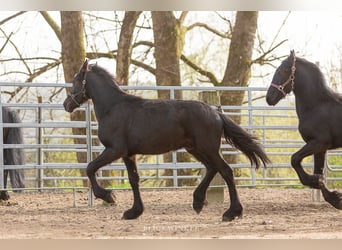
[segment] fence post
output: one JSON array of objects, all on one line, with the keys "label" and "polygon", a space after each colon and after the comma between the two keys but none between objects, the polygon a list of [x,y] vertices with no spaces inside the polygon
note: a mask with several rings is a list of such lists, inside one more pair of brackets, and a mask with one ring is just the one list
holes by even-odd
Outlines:
[{"label": "fence post", "polygon": [[[92,160],[92,128],[91,111],[91,107],[90,103],[87,103],[85,108],[86,116],[86,134],[87,152],[87,163],[91,162]],[[93,190],[89,181],[88,179],[88,184],[89,188],[88,195],[89,196],[88,200],[88,204],[89,206],[93,206],[94,204],[94,199]]]},{"label": "fence post", "polygon": [[[207,191],[207,193],[206,197],[208,202],[219,202],[217,203],[225,201],[224,200],[224,186],[225,184],[223,178],[217,173],[211,182],[211,183]],[[219,92],[217,91],[204,91],[199,93],[199,99],[204,102],[212,106],[215,106],[220,107],[221,104],[220,99]],[[201,176],[204,177],[206,170],[202,168],[201,172]]]},{"label": "fence post", "polygon": [[[37,171],[38,177],[38,190],[41,191],[41,188],[42,190],[44,184],[43,181],[43,171],[42,167],[43,163],[43,152],[42,147],[39,147],[38,150],[38,163],[39,167]],[[37,130],[38,144],[41,145],[43,144],[42,133],[43,128],[40,126],[38,126]],[[38,115],[37,119],[38,124],[41,124],[42,120],[42,110],[41,106],[38,106]],[[41,104],[42,102],[42,96],[38,96],[38,103]]]},{"label": "fence post", "polygon": [[1,150],[0,155],[0,190],[4,188],[4,166],[3,149],[4,151],[3,142],[4,144],[3,137],[3,127],[2,110],[1,90],[1,85],[0,87],[0,152]]}]

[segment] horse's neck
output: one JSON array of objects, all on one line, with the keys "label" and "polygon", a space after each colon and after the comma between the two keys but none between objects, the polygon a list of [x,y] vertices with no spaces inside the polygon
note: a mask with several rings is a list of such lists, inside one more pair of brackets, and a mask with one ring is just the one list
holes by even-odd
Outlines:
[{"label": "horse's neck", "polygon": [[323,101],[327,98],[328,93],[327,89],[323,85],[324,83],[320,82],[323,80],[320,76],[319,72],[311,71],[314,69],[310,69],[308,65],[304,65],[298,64],[297,69],[299,74],[295,77],[294,92],[296,100],[296,107],[300,109],[304,112],[309,109],[310,109]]},{"label": "horse's neck", "polygon": [[90,88],[90,92],[89,94],[93,102],[96,115],[99,118],[103,116],[103,114],[106,114],[111,107],[115,106],[115,105],[123,100],[126,94],[118,88],[116,88],[105,83],[100,84],[96,83],[95,86]]},{"label": "horse's neck", "polygon": [[302,112],[306,112],[306,111],[311,109],[317,104],[317,100],[316,97],[311,95],[311,92],[310,94],[304,91],[299,92],[298,90],[296,93],[295,91],[295,97],[296,109],[301,111]]},{"label": "horse's neck", "polygon": [[309,77],[297,80],[294,91],[296,104],[297,113],[302,113],[307,112],[318,106],[320,106],[324,103],[333,102],[340,102],[338,97],[334,95],[332,90],[325,86],[325,83],[319,82],[323,80],[310,75]]}]

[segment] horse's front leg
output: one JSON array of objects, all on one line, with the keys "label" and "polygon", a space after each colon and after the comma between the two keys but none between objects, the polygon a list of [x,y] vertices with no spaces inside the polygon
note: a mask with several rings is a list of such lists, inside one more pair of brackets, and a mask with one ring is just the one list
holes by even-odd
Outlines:
[{"label": "horse's front leg", "polygon": [[324,183],[323,186],[321,189],[322,194],[325,200],[326,201],[332,205],[334,207],[338,209],[342,210],[342,193],[335,191],[329,191],[325,185]]},{"label": "horse's front leg", "polygon": [[[324,182],[323,173],[325,158],[326,151],[323,146],[318,143],[311,143],[304,146],[304,147],[292,156],[292,165],[296,171],[303,185],[306,185],[316,189],[320,189],[325,200],[333,206],[338,209],[342,209],[342,194],[336,191],[329,191],[326,186]],[[308,175],[303,169],[300,163],[304,157],[312,154],[317,151],[320,152],[314,154],[314,175]]]},{"label": "horse's front leg", "polygon": [[326,151],[324,152],[315,154],[314,157],[314,174],[321,176],[322,176],[321,192],[325,200],[333,206],[338,209],[342,209],[342,194],[336,191],[329,191],[324,182],[323,181],[323,172],[325,161],[325,157]]},{"label": "horse's front leg", "polygon": [[[291,163],[299,178],[302,184],[316,189],[321,189],[324,184],[323,176],[322,174],[324,166],[325,151],[323,146],[313,140],[305,145],[291,157]],[[305,172],[301,164],[302,160],[306,157],[315,154],[314,175],[310,175]],[[320,153],[314,153],[318,151]]]},{"label": "horse's front leg", "polygon": [[135,219],[137,218],[143,213],[144,209],[143,203],[141,197],[139,189],[139,176],[136,164],[135,156],[130,156],[132,157],[124,157],[123,159],[127,169],[128,173],[129,181],[132,188],[134,201],[133,204],[132,208],[131,208],[124,212],[123,217],[123,219]]},{"label": "horse's front leg", "polygon": [[120,154],[116,151],[110,148],[106,148],[98,157],[88,164],[87,169],[87,175],[91,183],[95,197],[99,198],[109,203],[114,204],[115,204],[115,197],[114,193],[110,190],[107,190],[99,186],[95,175],[99,168],[100,168],[116,160],[120,157]]}]

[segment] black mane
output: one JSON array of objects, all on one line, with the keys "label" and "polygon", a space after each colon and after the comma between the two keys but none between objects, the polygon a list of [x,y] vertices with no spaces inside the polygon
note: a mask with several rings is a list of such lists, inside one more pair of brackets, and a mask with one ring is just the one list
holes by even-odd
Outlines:
[{"label": "black mane", "polygon": [[312,79],[315,79],[315,86],[320,88],[319,94],[320,93],[322,99],[327,100],[334,100],[340,103],[342,103],[342,96],[341,94],[336,92],[328,86],[324,76],[322,72],[318,66],[314,63],[310,62],[305,59],[296,57],[296,64],[302,65],[309,71],[311,76],[312,76]]},{"label": "black mane", "polygon": [[99,76],[99,77],[103,78],[104,81],[112,84],[114,87],[119,88],[119,85],[115,78],[113,74],[112,74],[107,70],[105,68],[101,67],[96,64],[95,64],[90,67],[92,72]]}]

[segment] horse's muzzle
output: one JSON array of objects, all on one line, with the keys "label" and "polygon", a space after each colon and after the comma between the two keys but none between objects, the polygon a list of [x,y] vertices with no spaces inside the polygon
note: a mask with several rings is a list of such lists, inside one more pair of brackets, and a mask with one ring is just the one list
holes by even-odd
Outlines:
[{"label": "horse's muzzle", "polygon": [[276,88],[272,87],[270,87],[267,92],[266,97],[266,101],[268,105],[273,106],[277,104],[283,97],[282,93],[277,90]]},{"label": "horse's muzzle", "polygon": [[274,99],[267,96],[266,99],[267,104],[271,106],[274,106],[276,103]]},{"label": "horse's muzzle", "polygon": [[71,97],[69,95],[65,100],[63,104],[65,111],[70,112],[68,113],[72,113],[73,112],[76,107],[77,109],[77,104],[76,106],[74,102],[73,102]]}]

